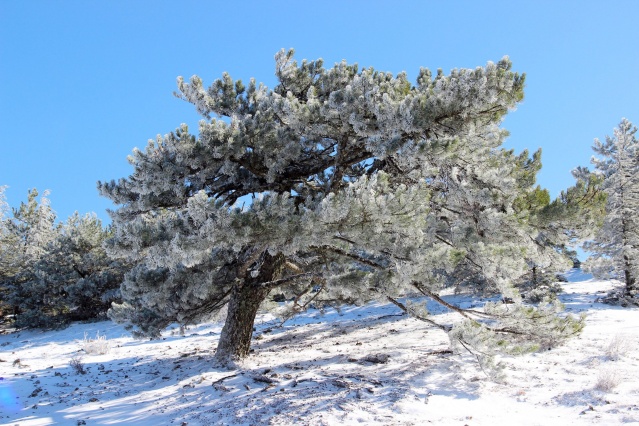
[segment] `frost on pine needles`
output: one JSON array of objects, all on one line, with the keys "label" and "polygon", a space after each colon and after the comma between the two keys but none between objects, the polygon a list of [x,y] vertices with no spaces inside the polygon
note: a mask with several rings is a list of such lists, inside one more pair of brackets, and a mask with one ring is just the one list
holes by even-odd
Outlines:
[{"label": "frost on pine needles", "polygon": [[622,119],[612,137],[608,136],[605,141],[595,140],[593,149],[598,156],[591,160],[602,179],[601,186],[607,197],[605,205],[605,214],[602,225],[593,239],[584,245],[585,249],[593,253],[584,266],[597,277],[619,280],[625,284],[622,292],[613,293],[604,298],[605,302],[627,306],[639,306],[639,224],[637,213],[639,206],[639,143],[636,136],[637,129],[628,119]]},{"label": "frost on pine needles", "polygon": [[[189,324],[208,319],[226,305],[227,314],[215,357],[222,363],[248,356],[255,315],[273,296],[288,302],[288,315],[313,307],[360,304],[374,299],[397,302],[398,297],[417,292],[441,304],[440,290],[470,282],[487,293],[495,293],[520,302],[516,288],[540,268],[550,271],[564,268],[566,256],[558,249],[568,241],[563,226],[554,226],[546,192],[535,186],[535,175],[540,168],[540,152],[515,154],[501,147],[508,133],[499,127],[504,116],[523,98],[524,76],[513,72],[508,58],[473,69],[457,69],[448,74],[421,69],[416,82],[410,83],[405,72],[396,75],[342,62],[326,69],[322,60],[296,62],[292,51],[279,51],[275,57],[277,84],[272,90],[252,79],[246,84],[225,74],[207,89],[200,78],[178,79],[179,97],[191,103],[202,116],[197,137],[184,125],[169,134],[149,141],[144,150],[135,149],[129,159],[135,170],[129,178],[99,183],[100,192],[120,206],[112,212],[113,236],[105,246],[112,257],[134,265],[121,286],[123,302],[112,306],[110,317],[133,328],[138,335],[157,336],[169,323]],[[514,320],[525,314],[508,314],[494,310],[491,328],[512,327],[511,335],[534,336],[533,325],[526,329]],[[448,332],[453,325],[435,324],[426,313],[409,306],[411,313]],[[548,319],[543,332],[570,325]],[[486,340],[463,333],[468,343]],[[462,318],[470,313],[459,308]]]}]

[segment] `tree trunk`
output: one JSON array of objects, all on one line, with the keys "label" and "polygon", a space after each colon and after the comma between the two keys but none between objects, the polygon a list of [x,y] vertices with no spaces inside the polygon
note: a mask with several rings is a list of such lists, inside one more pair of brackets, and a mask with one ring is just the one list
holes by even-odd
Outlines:
[{"label": "tree trunk", "polygon": [[636,297],[639,293],[639,284],[637,281],[637,279],[633,273],[630,259],[628,255],[624,253],[624,266],[625,286],[626,294],[631,297]]},{"label": "tree trunk", "polygon": [[[628,225],[625,218],[622,218],[622,236],[623,264],[625,283],[625,291],[627,296],[634,297],[637,293],[638,288],[637,277],[634,275],[632,265],[631,259],[627,249],[628,243],[629,226]],[[623,192],[622,195],[623,198]]]},{"label": "tree trunk", "polygon": [[262,286],[263,283],[273,281],[280,264],[278,259],[266,254],[259,275],[253,278],[249,276],[234,285],[228,305],[227,317],[220,336],[215,356],[217,361],[223,364],[246,357],[249,353],[255,317],[261,303],[269,294],[270,288]]}]

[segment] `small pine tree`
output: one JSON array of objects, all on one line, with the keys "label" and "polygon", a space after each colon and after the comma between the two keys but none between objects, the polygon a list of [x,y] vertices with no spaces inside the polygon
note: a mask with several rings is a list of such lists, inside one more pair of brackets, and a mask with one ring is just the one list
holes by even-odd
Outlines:
[{"label": "small pine tree", "polygon": [[113,301],[119,301],[119,288],[125,268],[121,263],[108,258],[102,244],[111,232],[104,229],[95,215],[80,216],[76,213],[63,224],[55,224],[55,213],[51,209],[45,193],[38,203],[36,189],[28,193],[28,201],[13,211],[13,218],[3,219],[1,247],[2,253],[0,288],[6,311],[15,313],[15,326],[48,328],[62,326],[70,321],[91,319],[105,313]]},{"label": "small pine tree", "polygon": [[578,263],[576,251],[573,249],[586,239],[592,237],[594,230],[600,226],[606,197],[600,187],[601,179],[586,169],[578,168],[572,172],[577,184],[561,192],[561,195],[551,202],[548,192],[538,187],[519,198],[519,210],[522,201],[530,215],[529,219],[537,232],[534,240],[538,250],[537,261],[529,260],[530,271],[519,284],[521,288],[527,291],[527,299],[534,302],[540,301],[547,296],[552,297],[562,289],[557,283],[558,273]]},{"label": "small pine tree", "polygon": [[111,234],[111,230],[103,228],[101,221],[93,213],[81,216],[77,212],[61,226],[60,234],[48,252],[36,266],[50,293],[57,288],[60,294],[58,301],[64,322],[93,319],[105,314],[112,302],[119,301],[119,286],[122,281],[125,268],[121,263],[110,259],[103,248],[103,243]]},{"label": "small pine tree", "polygon": [[7,290],[5,287],[5,278],[13,274],[14,264],[14,260],[15,250],[14,252],[15,243],[12,236],[7,229],[7,223],[8,219],[6,216],[10,210],[5,197],[6,186],[0,186],[0,323],[5,315],[10,309],[6,301],[7,295]]},{"label": "small pine tree", "polygon": [[637,130],[628,119],[623,119],[614,131],[613,136],[607,136],[604,142],[596,139],[592,148],[599,157],[593,157],[593,164],[603,180],[601,185],[607,196],[603,224],[593,240],[585,244],[585,249],[595,254],[588,259],[587,266],[596,276],[618,279],[625,283],[625,295],[631,302],[636,304],[639,297],[639,221],[636,214],[639,209],[639,144],[636,136]]},{"label": "small pine tree", "polygon": [[33,302],[38,308],[47,311],[50,299],[44,290],[43,286],[35,266],[47,252],[50,244],[54,242],[60,228],[55,225],[55,212],[51,209],[46,190],[38,202],[37,198],[39,194],[37,189],[28,191],[27,202],[13,209],[13,218],[5,220],[6,243],[5,252],[10,252],[10,260],[0,287],[4,289],[4,299],[9,307],[9,311],[16,315],[17,322],[23,325],[32,324],[31,306]]}]

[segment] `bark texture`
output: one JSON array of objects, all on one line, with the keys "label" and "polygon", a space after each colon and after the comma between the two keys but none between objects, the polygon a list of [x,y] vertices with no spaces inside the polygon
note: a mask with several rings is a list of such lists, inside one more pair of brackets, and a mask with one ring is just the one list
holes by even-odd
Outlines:
[{"label": "bark texture", "polygon": [[259,273],[256,277],[247,276],[233,287],[228,305],[227,317],[220,336],[215,356],[217,360],[223,364],[246,357],[249,353],[255,318],[260,305],[266,298],[271,288],[262,284],[270,282],[277,278],[280,260],[265,253]]}]

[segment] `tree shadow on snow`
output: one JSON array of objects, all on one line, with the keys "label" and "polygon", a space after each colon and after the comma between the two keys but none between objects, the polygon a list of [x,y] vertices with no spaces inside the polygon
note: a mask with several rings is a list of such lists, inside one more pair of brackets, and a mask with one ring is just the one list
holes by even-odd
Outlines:
[{"label": "tree shadow on snow", "polygon": [[[85,420],[87,424],[110,424],[144,425],[188,422],[189,426],[216,424],[304,424],[305,420],[328,415],[335,423],[354,415],[356,421],[389,422],[395,414],[412,406],[423,406],[432,394],[462,399],[477,399],[479,383],[462,378],[459,372],[459,361],[445,354],[424,356],[412,353],[409,346],[378,345],[385,332],[401,341],[403,331],[414,332],[424,325],[418,322],[406,324],[407,317],[393,306],[379,305],[360,312],[331,312],[327,315],[295,319],[285,327],[268,329],[270,324],[258,324],[253,355],[236,370],[217,368],[213,362],[214,350],[217,332],[166,337],[158,341],[129,341],[116,348],[102,363],[87,355],[82,361],[86,374],[80,374],[67,364],[37,369],[26,367],[5,375],[2,391],[9,388],[17,408],[0,420],[14,423],[33,418],[48,418],[52,423],[67,424]],[[79,348],[68,339],[80,331],[74,329],[47,333],[29,332],[15,337],[6,350],[12,350],[14,342],[45,351],[49,345],[65,345],[66,354],[55,359],[70,358]],[[428,337],[424,349],[440,347],[443,341]],[[110,337],[123,331],[119,325],[106,330]],[[104,331],[105,324],[95,324]]]},{"label": "tree shadow on snow", "polygon": [[[113,349],[104,361],[94,361],[102,356],[83,354],[73,342],[67,342],[65,355],[57,354],[57,366],[31,368],[36,362],[24,360],[5,364],[0,382],[1,423],[7,422],[11,424],[35,418],[59,424],[85,420],[88,424],[99,424],[117,422],[129,425],[149,424],[149,416],[164,415],[171,418],[175,411],[187,409],[190,402],[187,397],[182,403],[166,404],[167,399],[182,398],[184,393],[204,381],[202,374],[212,372],[212,350],[195,348],[188,337],[182,337],[179,345],[172,349],[178,355],[164,356],[176,339],[169,338],[164,341],[133,341]],[[56,338],[38,340],[30,338],[31,349],[40,349],[44,358],[48,345],[56,345]],[[148,344],[149,349],[138,356],[127,356],[128,350]],[[78,360],[77,368],[70,365],[74,357]],[[61,366],[59,361],[67,359],[67,363]],[[36,365],[43,366],[40,360]]]}]

